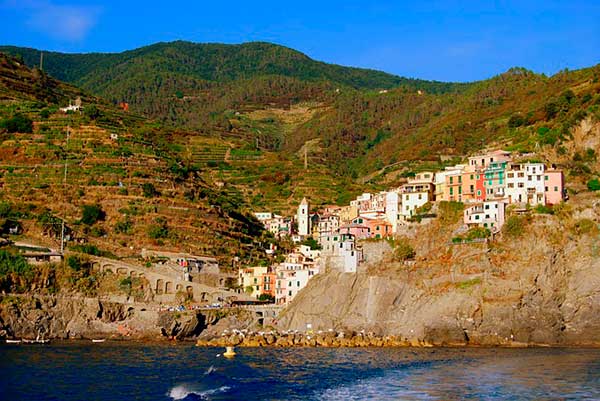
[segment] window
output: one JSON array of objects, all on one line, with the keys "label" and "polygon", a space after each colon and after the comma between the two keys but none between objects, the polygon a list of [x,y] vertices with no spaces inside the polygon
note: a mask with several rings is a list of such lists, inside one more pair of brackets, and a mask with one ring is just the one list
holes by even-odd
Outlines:
[{"label": "window", "polygon": [[545,180],[547,181],[549,179],[548,175],[545,175]]},{"label": "window", "polygon": [[291,296],[292,296],[292,291],[290,291],[292,290],[288,291],[288,295]]},{"label": "window", "polygon": [[422,198],[422,194],[418,194],[418,199],[421,200]]},{"label": "window", "polygon": [[487,210],[487,208],[488,210],[490,205],[488,204],[486,204],[484,208]]},{"label": "window", "polygon": [[548,192],[548,188],[549,187],[545,186],[545,191]]},{"label": "window", "polygon": [[291,287],[292,286],[292,282],[291,281],[288,283],[288,287]]},{"label": "window", "polygon": [[462,194],[462,187],[458,187],[458,193],[461,194]]},{"label": "window", "polygon": [[297,287],[300,287],[300,281],[297,281]]},{"label": "window", "polygon": [[554,188],[555,193],[556,192],[558,192],[558,188],[556,185]]},{"label": "window", "polygon": [[514,183],[508,183],[508,188],[514,188]]},{"label": "window", "polygon": [[449,189],[449,193],[452,197],[453,193],[453,189],[451,186]]},{"label": "window", "polygon": [[257,284],[257,278],[254,278],[254,284]]},{"label": "window", "polygon": [[507,174],[507,178],[514,178],[514,173],[510,172],[508,173]]},{"label": "window", "polygon": [[453,184],[453,177],[449,177],[449,183],[452,184]]},{"label": "window", "polygon": [[470,176],[471,181],[472,180],[474,179],[474,175],[472,173]]},{"label": "window", "polygon": [[478,220],[479,220],[480,215],[479,217],[479,215],[475,215],[475,219]]},{"label": "window", "polygon": [[470,185],[470,193],[473,193],[474,191],[474,185]]},{"label": "window", "polygon": [[481,190],[478,190],[477,192],[477,196],[481,196]]}]

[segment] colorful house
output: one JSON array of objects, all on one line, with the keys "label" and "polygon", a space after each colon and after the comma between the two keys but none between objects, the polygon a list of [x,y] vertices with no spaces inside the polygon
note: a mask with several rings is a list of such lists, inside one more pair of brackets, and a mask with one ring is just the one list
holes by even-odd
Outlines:
[{"label": "colorful house", "polygon": [[506,177],[506,171],[508,163],[507,161],[489,162],[484,171],[484,177],[485,199],[497,199],[505,197]]},{"label": "colorful house", "polygon": [[484,154],[473,156],[468,158],[468,164],[469,168],[476,170],[478,169],[482,170],[486,168],[493,163],[503,162],[507,162],[511,161],[511,156],[510,152],[505,151],[501,150],[496,150]]},{"label": "colorful house", "polygon": [[564,173],[560,170],[546,170],[544,176],[544,181],[545,185],[544,188],[546,203],[551,205],[555,205],[560,203],[565,199],[564,178]]},{"label": "colorful house", "polygon": [[257,266],[253,267],[240,268],[238,274],[238,283],[242,290],[253,297],[258,298],[260,295],[265,294],[275,297],[275,281],[276,275],[274,269],[269,266]]}]

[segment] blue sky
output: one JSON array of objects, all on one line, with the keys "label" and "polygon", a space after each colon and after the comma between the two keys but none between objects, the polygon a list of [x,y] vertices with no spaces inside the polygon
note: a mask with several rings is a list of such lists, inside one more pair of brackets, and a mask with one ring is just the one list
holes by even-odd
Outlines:
[{"label": "blue sky", "polygon": [[0,43],[70,52],[110,52],[126,50],[156,42],[182,39],[197,42],[239,43],[249,41],[266,41],[285,45],[304,52],[314,59],[346,65],[378,69],[403,76],[448,81],[469,81],[487,78],[502,72],[513,66],[521,66],[550,75],[564,68],[575,69],[600,63],[600,0],[488,1],[378,1],[368,6],[369,1],[245,1],[201,0],[185,2],[121,1],[0,0]]}]

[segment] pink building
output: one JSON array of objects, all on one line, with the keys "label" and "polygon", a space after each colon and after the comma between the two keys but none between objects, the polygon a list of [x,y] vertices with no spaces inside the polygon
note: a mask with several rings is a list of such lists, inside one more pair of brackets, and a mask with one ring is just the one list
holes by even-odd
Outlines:
[{"label": "pink building", "polygon": [[544,175],[545,180],[544,184],[546,204],[553,205],[557,204],[564,200],[564,176],[562,170],[547,170]]},{"label": "pink building", "polygon": [[361,217],[356,217],[351,224],[341,226],[339,230],[339,234],[349,234],[354,236],[357,240],[362,239],[366,239],[370,237],[370,230],[368,226],[364,223],[365,219]]}]

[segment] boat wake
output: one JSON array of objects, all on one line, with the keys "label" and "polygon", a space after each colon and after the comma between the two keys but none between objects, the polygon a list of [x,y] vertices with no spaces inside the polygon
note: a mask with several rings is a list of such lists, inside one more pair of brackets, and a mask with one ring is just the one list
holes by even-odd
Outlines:
[{"label": "boat wake", "polygon": [[222,386],[217,388],[211,389],[200,389],[200,386],[195,385],[191,384],[181,384],[172,388],[167,394],[171,398],[174,400],[185,400],[189,401],[196,400],[210,400],[210,396],[213,395],[226,392],[231,388],[227,386]]}]

